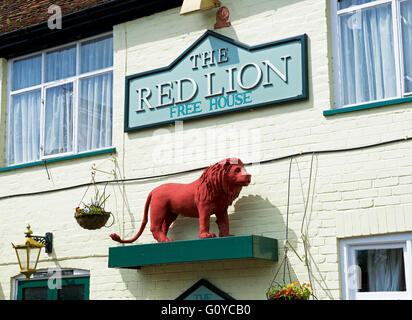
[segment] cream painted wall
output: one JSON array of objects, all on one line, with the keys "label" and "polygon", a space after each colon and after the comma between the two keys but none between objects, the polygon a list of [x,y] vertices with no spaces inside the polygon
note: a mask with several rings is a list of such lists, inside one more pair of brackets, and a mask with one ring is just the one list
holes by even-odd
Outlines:
[{"label": "cream painted wall", "polygon": [[[96,180],[148,176],[207,166],[227,156],[237,156],[246,162],[268,159],[306,151],[342,148],[379,142],[411,135],[412,113],[409,103],[324,118],[322,111],[332,108],[331,59],[326,1],[311,0],[273,1],[226,0],[225,4],[230,10],[231,27],[216,31],[250,46],[307,33],[309,40],[309,100],[185,122],[183,134],[176,134],[174,125],[123,133],[124,76],[168,65],[208,29],[213,29],[215,10],[186,17],[179,16],[179,8],[114,26],[114,97],[113,142],[116,154],[53,163],[48,166],[52,179],[48,180],[43,166],[0,172],[0,196],[51,189],[89,182],[92,164],[105,171],[115,170],[116,176],[97,172]],[[90,299],[173,299],[202,277],[237,299],[265,299],[265,292],[279,264],[259,261],[221,261],[145,267],[140,270],[108,269],[108,247],[117,245],[107,236],[113,231],[130,238],[139,228],[147,195],[151,189],[165,182],[190,182],[200,176],[199,172],[131,183],[110,184],[107,189],[111,194],[107,207],[113,211],[116,220],[112,227],[93,231],[82,230],[73,219],[73,211],[85,192],[85,188],[0,200],[0,212],[7,217],[0,227],[0,236],[4,244],[0,249],[0,299],[10,299],[12,293],[11,278],[19,273],[14,253],[9,242],[21,243],[27,222],[35,233],[54,232],[55,249],[52,255],[42,253],[39,268],[64,267],[90,270],[91,277]],[[412,147],[406,142],[350,152],[320,154],[313,158],[311,188],[303,232],[308,239],[311,276],[314,292],[319,299],[340,299],[340,290],[338,242],[340,238],[412,231],[411,205]],[[243,189],[238,199],[230,209],[231,232],[237,235],[257,234],[279,239],[281,260],[286,227],[289,158],[247,169],[253,173],[252,185]],[[305,255],[301,235],[312,157],[300,156],[292,160],[288,234],[299,255]],[[197,238],[197,220],[179,218],[170,230],[170,236],[177,240]],[[291,265],[296,278],[304,282],[309,280],[307,267],[289,250]],[[205,152],[205,137],[212,141],[226,141],[220,152],[218,146]],[[138,243],[155,242],[147,226]],[[184,161],[173,161],[181,155]]]}]

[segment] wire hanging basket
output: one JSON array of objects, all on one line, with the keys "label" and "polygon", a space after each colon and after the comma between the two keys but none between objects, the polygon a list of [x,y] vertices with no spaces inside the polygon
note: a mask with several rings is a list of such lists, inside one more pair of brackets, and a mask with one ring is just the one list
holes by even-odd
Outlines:
[{"label": "wire hanging basket", "polygon": [[111,215],[113,217],[113,221],[111,225],[106,227],[110,227],[114,222],[114,217],[112,213],[108,211],[106,211],[104,206],[106,201],[110,195],[106,196],[105,192],[107,183],[102,194],[101,195],[95,183],[94,178],[94,172],[92,172],[92,184],[95,189],[95,193],[94,198],[92,198],[90,202],[86,204],[83,200],[90,186],[88,186],[78,206],[76,207],[74,216],[78,224],[83,228],[89,230],[94,230],[99,229],[105,226]]},{"label": "wire hanging basket", "polygon": [[89,214],[79,215],[75,216],[77,222],[82,228],[90,230],[94,230],[99,229],[106,225],[106,224],[108,220],[112,214],[111,212],[104,212],[106,213],[93,214]]}]

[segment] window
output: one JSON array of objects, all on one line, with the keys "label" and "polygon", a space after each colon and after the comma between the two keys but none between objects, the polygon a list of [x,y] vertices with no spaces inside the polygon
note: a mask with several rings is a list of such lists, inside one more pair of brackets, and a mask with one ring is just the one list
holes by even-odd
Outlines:
[{"label": "window", "polygon": [[[37,273],[33,275],[31,280],[24,280],[26,276],[19,276],[15,281],[15,294],[14,299],[21,300],[89,300],[89,288],[90,278],[88,272],[80,270],[58,270],[58,273],[46,271]],[[60,277],[57,279],[56,274]]]},{"label": "window", "polygon": [[341,250],[342,290],[344,299],[354,299],[358,300],[369,299],[412,299],[412,234],[399,234],[395,235],[342,240],[340,246]]},{"label": "window", "polygon": [[107,148],[112,145],[112,92],[113,40],[111,34],[95,38],[84,40],[24,57],[14,59],[9,62],[9,104],[7,118],[6,166],[32,162],[58,156],[74,154]]},{"label": "window", "polygon": [[332,14],[335,98],[337,108],[372,102],[401,98],[412,95],[412,0],[331,0]]}]

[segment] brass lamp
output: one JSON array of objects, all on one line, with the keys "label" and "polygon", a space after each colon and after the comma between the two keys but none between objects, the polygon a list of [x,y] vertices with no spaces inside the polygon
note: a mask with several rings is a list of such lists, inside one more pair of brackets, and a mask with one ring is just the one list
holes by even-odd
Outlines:
[{"label": "brass lamp", "polygon": [[27,227],[28,231],[25,234],[27,239],[25,244],[20,245],[16,245],[12,244],[15,249],[21,272],[23,274],[26,276],[26,280],[30,280],[30,276],[35,273],[41,250],[41,248],[45,247],[46,254],[52,252],[52,233],[48,233],[44,236],[33,236],[29,224]]}]

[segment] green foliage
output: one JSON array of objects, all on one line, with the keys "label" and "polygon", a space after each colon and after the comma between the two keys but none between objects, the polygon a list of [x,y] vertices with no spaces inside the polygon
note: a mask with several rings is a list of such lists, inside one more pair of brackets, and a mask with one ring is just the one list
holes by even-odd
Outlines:
[{"label": "green foliage", "polygon": [[82,215],[103,214],[109,214],[109,212],[105,211],[104,206],[104,204],[109,197],[110,196],[109,194],[106,198],[105,193],[104,193],[100,195],[98,189],[96,189],[96,192],[90,203],[87,204],[83,202],[82,203],[84,207],[83,208],[77,207],[76,206],[75,213],[75,217]]}]

